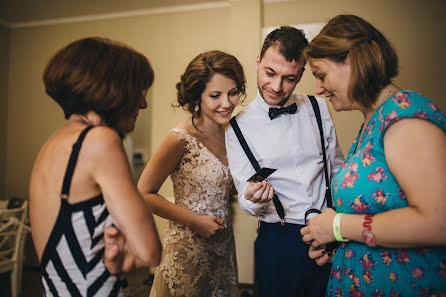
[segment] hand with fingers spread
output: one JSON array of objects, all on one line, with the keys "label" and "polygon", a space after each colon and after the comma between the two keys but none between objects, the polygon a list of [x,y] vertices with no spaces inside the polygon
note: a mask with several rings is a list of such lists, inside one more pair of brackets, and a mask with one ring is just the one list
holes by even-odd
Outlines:
[{"label": "hand with fingers spread", "polygon": [[273,197],[274,195],[274,190],[272,186],[268,180],[264,180],[261,182],[251,182],[249,183],[245,192],[245,199],[250,201],[254,203],[266,203],[270,201]]},{"label": "hand with fingers spread", "polygon": [[205,238],[208,238],[214,235],[220,230],[225,230],[226,226],[225,222],[221,219],[215,216],[197,215],[192,219],[192,220],[190,224],[189,225],[190,228],[196,232],[201,236]]},{"label": "hand with fingers spread", "polygon": [[320,214],[315,216],[310,219],[305,227],[301,229],[301,233],[303,241],[315,248],[327,243],[331,242],[336,241],[333,232],[333,220],[336,213],[332,208],[328,208]]}]

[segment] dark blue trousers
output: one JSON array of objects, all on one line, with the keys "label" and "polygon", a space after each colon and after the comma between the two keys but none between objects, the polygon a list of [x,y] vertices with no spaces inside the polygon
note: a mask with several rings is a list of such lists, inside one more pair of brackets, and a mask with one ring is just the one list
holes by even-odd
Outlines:
[{"label": "dark blue trousers", "polygon": [[302,225],[291,224],[285,223],[285,226],[281,226],[280,223],[268,223],[260,222],[259,232],[255,244],[255,276],[256,280],[257,296],[262,297],[319,297],[326,296],[326,289],[331,266],[327,264],[320,268],[308,255],[309,245],[303,242],[300,232]]}]

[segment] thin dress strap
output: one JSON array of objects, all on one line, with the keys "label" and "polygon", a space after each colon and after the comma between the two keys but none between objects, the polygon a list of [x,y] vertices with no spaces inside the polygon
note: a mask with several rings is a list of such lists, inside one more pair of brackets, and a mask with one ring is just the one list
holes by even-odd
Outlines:
[{"label": "thin dress strap", "polygon": [[81,146],[84,139],[87,133],[90,129],[94,127],[95,126],[87,126],[81,133],[78,139],[77,139],[76,143],[73,144],[73,147],[65,174],[61,193],[60,197],[63,199],[68,199],[69,192],[72,178]]}]

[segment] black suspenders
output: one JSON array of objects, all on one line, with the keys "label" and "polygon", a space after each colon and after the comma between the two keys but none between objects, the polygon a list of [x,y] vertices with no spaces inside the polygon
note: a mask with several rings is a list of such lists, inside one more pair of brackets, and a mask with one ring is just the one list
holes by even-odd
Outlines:
[{"label": "black suspenders", "polygon": [[[260,168],[260,167],[257,161],[253,155],[243,136],[237,123],[235,117],[234,117],[230,119],[230,123],[233,128],[236,135],[241,145],[252,165],[256,171],[257,172]],[[274,193],[273,200],[276,210],[281,220],[282,225],[284,222],[285,215],[283,207],[276,193]]]},{"label": "black suspenders", "polygon": [[[328,172],[324,136],[321,118],[319,107],[317,102],[314,96],[308,96],[312,105],[315,114],[319,129],[321,141],[322,153],[324,168],[326,186],[325,197],[328,207],[333,207],[333,204],[331,196],[329,176]],[[248,145],[236,121],[235,117],[230,119],[230,123],[245,153],[250,161],[256,172],[260,169],[259,165]],[[282,205],[277,195],[274,193],[273,201],[274,205],[283,225],[285,216],[284,210]]]}]

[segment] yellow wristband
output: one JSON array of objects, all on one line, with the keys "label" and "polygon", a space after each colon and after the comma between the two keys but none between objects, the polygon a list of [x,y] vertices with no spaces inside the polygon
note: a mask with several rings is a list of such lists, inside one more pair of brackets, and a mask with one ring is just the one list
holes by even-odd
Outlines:
[{"label": "yellow wristband", "polygon": [[337,213],[334,218],[333,221],[333,232],[335,239],[339,242],[345,242],[349,241],[348,239],[344,239],[341,234],[340,229],[341,218],[343,215],[343,213]]}]

